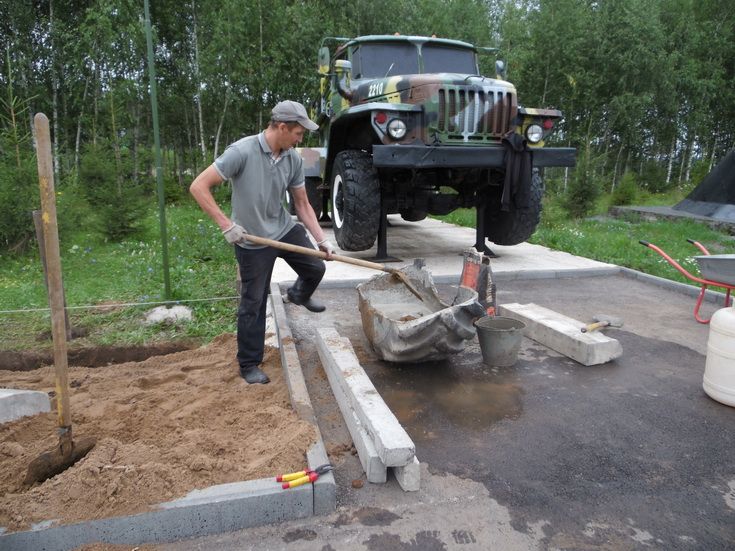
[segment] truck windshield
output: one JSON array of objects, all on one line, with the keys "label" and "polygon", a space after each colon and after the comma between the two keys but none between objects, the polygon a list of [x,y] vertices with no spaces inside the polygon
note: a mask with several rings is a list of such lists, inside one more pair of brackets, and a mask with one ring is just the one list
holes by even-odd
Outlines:
[{"label": "truck windshield", "polygon": [[[353,75],[355,79],[371,78],[420,73],[419,66],[418,50],[414,44],[407,42],[368,42],[356,46],[352,52],[352,65]],[[466,74],[477,74],[478,70],[474,50],[453,47],[440,44],[425,43],[422,47],[423,73],[435,73],[448,72]]]},{"label": "truck windshield", "polygon": [[357,46],[352,53],[352,68],[354,78],[380,78],[389,76],[418,73],[418,51],[412,43],[390,42],[385,43],[369,42]]},{"label": "truck windshield", "polygon": [[424,68],[423,73],[436,73],[447,72],[465,74],[478,74],[474,51],[467,49],[462,49],[427,43],[422,46],[422,55]]}]

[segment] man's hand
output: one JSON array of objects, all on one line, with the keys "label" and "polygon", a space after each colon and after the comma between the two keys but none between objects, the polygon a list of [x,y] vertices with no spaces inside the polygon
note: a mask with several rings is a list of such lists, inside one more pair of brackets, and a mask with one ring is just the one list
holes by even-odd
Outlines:
[{"label": "man's hand", "polygon": [[324,251],[327,255],[327,260],[331,260],[332,255],[335,253],[335,248],[333,244],[327,238],[317,243],[320,250]]},{"label": "man's hand", "polygon": [[228,243],[235,244],[246,241],[247,232],[243,227],[233,222],[230,227],[225,230],[223,230],[223,234]]}]

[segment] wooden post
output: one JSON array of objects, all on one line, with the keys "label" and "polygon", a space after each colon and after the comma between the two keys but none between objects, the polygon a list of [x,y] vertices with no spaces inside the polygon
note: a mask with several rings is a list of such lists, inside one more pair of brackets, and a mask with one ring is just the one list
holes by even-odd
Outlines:
[{"label": "wooden post", "polygon": [[47,266],[49,301],[51,310],[52,332],[54,347],[55,380],[56,386],[58,422],[60,433],[60,446],[65,456],[72,449],[71,419],[69,401],[68,365],[64,302],[55,197],[55,190],[48,118],[42,113],[37,113],[34,118],[36,132],[39,181],[41,200],[41,220],[43,228],[45,254]]},{"label": "wooden post", "polygon": [[[43,233],[43,229],[41,211],[35,210],[32,213],[36,234],[37,241],[39,245],[39,251],[43,269],[45,285],[47,292],[47,296],[49,293],[49,288],[48,271],[45,250],[45,241]],[[66,309],[66,304],[64,299],[65,332],[67,341],[73,338],[71,326],[69,321],[68,312]]]}]

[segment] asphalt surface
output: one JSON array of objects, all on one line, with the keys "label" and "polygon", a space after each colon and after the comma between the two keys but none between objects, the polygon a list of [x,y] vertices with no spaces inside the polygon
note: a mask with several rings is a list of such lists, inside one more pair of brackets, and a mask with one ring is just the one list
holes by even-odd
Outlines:
[{"label": "asphalt surface", "polygon": [[[332,515],[169,545],[161,549],[416,549],[735,549],[735,409],[711,400],[702,390],[708,327],[694,322],[694,298],[620,275],[611,276],[498,282],[498,303],[533,302],[585,322],[600,313],[623,318],[624,327],[605,331],[623,344],[623,357],[602,366],[584,367],[524,337],[518,363],[509,369],[484,366],[477,340],[468,341],[465,351],[446,361],[412,365],[391,364],[377,360],[363,334],[357,306],[357,293],[351,289],[320,289],[316,295],[328,305],[327,312],[316,315],[289,304],[287,309],[312,401],[338,483],[338,510]],[[392,477],[385,485],[367,484],[316,352],[314,329],[331,326],[350,339],[365,370],[416,444],[417,456],[422,464],[422,489],[415,493],[404,493]],[[454,289],[447,285],[438,287],[445,298],[453,297]],[[704,310],[710,314],[716,307],[706,304]]]}]

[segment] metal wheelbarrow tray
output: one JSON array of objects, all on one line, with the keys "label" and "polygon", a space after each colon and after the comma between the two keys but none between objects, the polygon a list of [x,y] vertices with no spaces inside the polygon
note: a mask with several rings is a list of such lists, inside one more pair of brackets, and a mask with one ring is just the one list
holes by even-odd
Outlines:
[{"label": "metal wheelbarrow tray", "polygon": [[711,255],[707,249],[700,243],[691,239],[686,240],[697,247],[704,255],[694,257],[699,266],[702,277],[695,276],[690,273],[660,248],[642,239],[639,243],[655,251],[683,275],[689,279],[701,285],[701,289],[694,310],[694,317],[698,323],[709,324],[711,318],[707,319],[701,317],[699,311],[706,291],[709,286],[725,288],[725,307],[730,306],[731,302],[730,298],[731,292],[735,287],[735,254]]},{"label": "metal wheelbarrow tray", "polygon": [[710,255],[696,256],[693,258],[698,262],[701,275],[705,279],[735,286],[735,254],[721,254],[719,255]]},{"label": "metal wheelbarrow tray", "polygon": [[401,269],[409,278],[421,295],[421,299],[417,298],[402,284],[389,274],[378,275],[357,287],[363,330],[375,352],[383,360],[402,363],[440,360],[464,350],[464,341],[475,337],[474,320],[485,315],[485,310],[478,300],[477,290],[460,286],[453,305],[446,304],[439,297],[430,272],[423,265],[423,260],[417,259],[413,265]]}]

